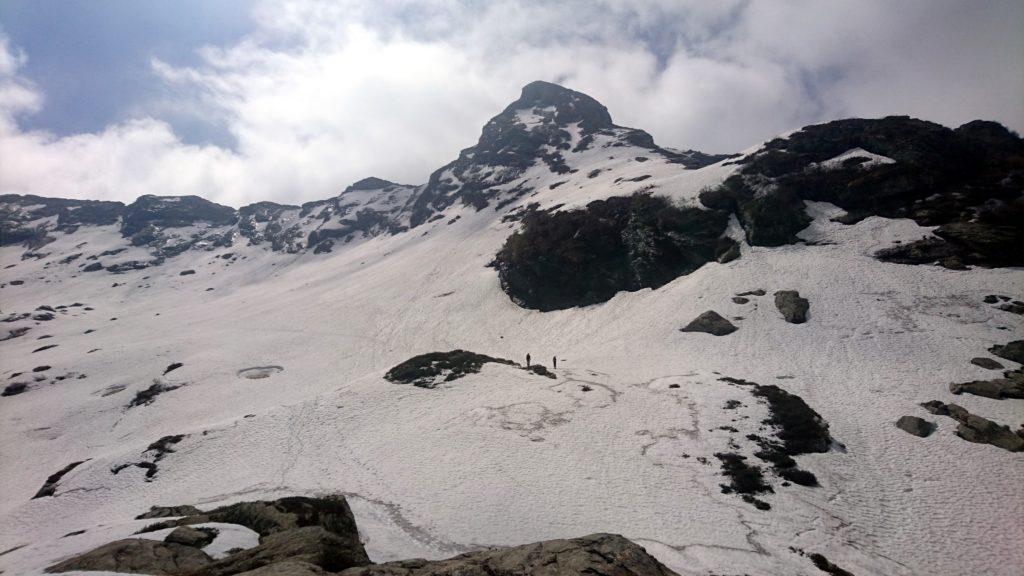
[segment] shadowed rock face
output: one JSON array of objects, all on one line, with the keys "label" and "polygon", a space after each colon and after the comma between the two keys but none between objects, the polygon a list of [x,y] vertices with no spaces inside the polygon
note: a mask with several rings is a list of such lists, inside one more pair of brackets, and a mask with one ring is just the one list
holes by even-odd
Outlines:
[{"label": "shadowed rock face", "polygon": [[502,288],[519,306],[546,311],[589,305],[607,301],[619,292],[659,287],[712,261],[735,244],[722,236],[728,223],[725,213],[694,208],[677,208],[664,198],[645,195],[629,196],[591,202],[585,209],[554,213],[532,212],[525,217],[522,230],[509,237],[495,259]]},{"label": "shadowed rock face", "polygon": [[[831,202],[849,212],[841,221],[850,225],[870,215],[912,219],[924,226],[938,226],[935,237],[881,252],[879,258],[904,263],[927,263],[943,260],[954,266],[973,264],[1012,266],[1024,263],[1024,254],[1012,247],[1021,245],[1024,235],[1019,223],[1024,217],[1024,140],[995,122],[974,121],[953,130],[937,124],[905,117],[889,117],[875,120],[850,119],[809,126],[789,136],[770,141],[760,151],[740,161],[742,168],[722,185],[700,196],[707,206],[736,212],[751,245],[775,246],[797,242],[796,234],[810,222],[802,205],[805,200]],[[827,162],[859,148],[866,154],[851,153],[843,162]],[[875,161],[870,154],[880,155],[892,161]]]},{"label": "shadowed rock face", "polygon": [[474,552],[439,561],[409,560],[349,569],[342,572],[342,576],[555,576],[588,574],[615,576],[676,576],[673,572],[652,557],[641,547],[618,535],[594,534],[579,538],[546,541],[504,549]]}]

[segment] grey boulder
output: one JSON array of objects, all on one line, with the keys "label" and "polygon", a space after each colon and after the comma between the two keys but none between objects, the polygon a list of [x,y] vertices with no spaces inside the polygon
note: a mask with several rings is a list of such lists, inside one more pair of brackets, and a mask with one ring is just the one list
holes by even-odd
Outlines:
[{"label": "grey boulder", "polygon": [[918,417],[905,415],[896,422],[896,426],[902,430],[918,437],[926,437],[931,434],[935,427],[933,423]]},{"label": "grey boulder", "polygon": [[684,327],[679,330],[682,332],[701,332],[711,334],[717,336],[724,336],[734,332],[739,329],[726,319],[714,311],[706,311],[699,316]]},{"label": "grey boulder", "polygon": [[788,323],[799,324],[806,322],[809,308],[809,300],[800,296],[798,291],[790,290],[775,291],[775,302],[776,306]]}]

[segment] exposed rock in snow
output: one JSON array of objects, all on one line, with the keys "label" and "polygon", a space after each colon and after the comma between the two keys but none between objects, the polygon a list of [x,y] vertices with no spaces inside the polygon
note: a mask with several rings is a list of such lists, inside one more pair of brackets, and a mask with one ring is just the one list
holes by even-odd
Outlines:
[{"label": "exposed rock in snow", "polygon": [[896,423],[897,427],[913,435],[920,437],[926,437],[931,434],[935,427],[934,423],[928,421],[918,417],[906,415],[899,418]]},{"label": "exposed rock in snow", "polygon": [[682,328],[680,328],[680,332],[701,332],[711,334],[717,336],[722,336],[730,334],[739,329],[736,326],[714,311],[709,310],[701,314],[695,319]]},{"label": "exposed rock in snow", "polygon": [[775,292],[775,305],[787,322],[794,324],[801,324],[806,322],[809,308],[809,302],[806,298],[802,298],[797,291],[791,290],[783,290]]}]

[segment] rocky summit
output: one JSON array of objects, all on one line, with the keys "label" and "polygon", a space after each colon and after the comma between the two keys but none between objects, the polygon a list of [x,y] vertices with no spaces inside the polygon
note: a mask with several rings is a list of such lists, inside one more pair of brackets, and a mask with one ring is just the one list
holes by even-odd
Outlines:
[{"label": "rocky summit", "polygon": [[665,147],[643,130],[617,125],[606,107],[585,93],[536,81],[482,127],[479,139],[420,183],[403,184],[376,177],[338,184],[337,195],[297,205],[262,201],[239,207],[153,190],[129,203],[3,194],[0,198],[0,448],[0,571],[14,575],[113,573],[195,575],[485,576],[790,574],[1016,574],[1024,563],[1020,542],[1022,451],[1024,139],[997,123],[980,120],[954,127],[902,116],[843,119],[800,128],[733,155]]}]

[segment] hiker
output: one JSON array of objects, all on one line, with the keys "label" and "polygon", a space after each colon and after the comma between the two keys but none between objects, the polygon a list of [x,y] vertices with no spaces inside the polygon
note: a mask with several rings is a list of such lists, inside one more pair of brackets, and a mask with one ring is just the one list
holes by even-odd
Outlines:
[{"label": "hiker", "polygon": [[531,357],[529,353],[527,353],[526,356],[526,363],[527,367],[530,367],[531,365]]},{"label": "hiker", "polygon": [[553,369],[557,369],[557,357],[553,356],[552,360],[553,368]]}]

